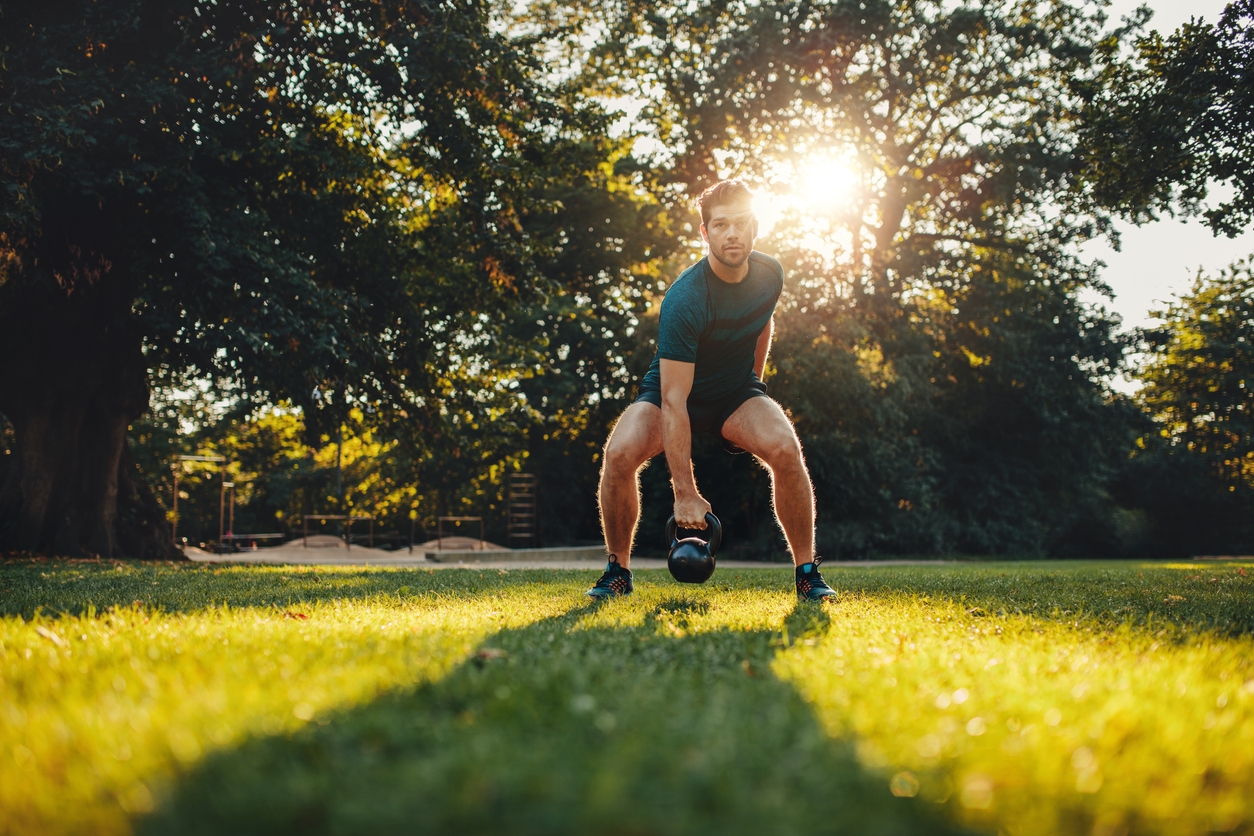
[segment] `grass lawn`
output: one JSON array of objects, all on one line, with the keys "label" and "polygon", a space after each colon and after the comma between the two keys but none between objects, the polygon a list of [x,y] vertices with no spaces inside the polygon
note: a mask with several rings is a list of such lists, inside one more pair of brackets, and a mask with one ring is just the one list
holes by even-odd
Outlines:
[{"label": "grass lawn", "polygon": [[0,833],[248,833],[719,834],[1004,832],[1014,834],[1254,833],[1254,563],[994,563],[829,570],[826,575],[843,596],[835,605],[796,604],[787,570],[721,570],[704,587],[682,587],[663,572],[638,572],[634,597],[595,607],[580,596],[595,575],[582,571],[414,570],[26,562],[0,563]]}]

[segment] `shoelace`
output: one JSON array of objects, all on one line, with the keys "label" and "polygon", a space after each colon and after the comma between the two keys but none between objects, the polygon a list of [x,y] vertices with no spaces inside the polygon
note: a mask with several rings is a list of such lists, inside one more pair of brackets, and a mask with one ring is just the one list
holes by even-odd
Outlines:
[{"label": "shoelace", "polygon": [[830,587],[822,577],[819,571],[823,558],[819,556],[815,556],[813,560],[814,571],[805,575],[798,580],[798,591],[807,596],[811,589],[821,586],[831,589]]},{"label": "shoelace", "polygon": [[621,591],[625,584],[625,580],[626,572],[617,561],[611,561],[607,566],[606,570],[598,581],[594,584],[594,588],[609,589],[613,591]]}]

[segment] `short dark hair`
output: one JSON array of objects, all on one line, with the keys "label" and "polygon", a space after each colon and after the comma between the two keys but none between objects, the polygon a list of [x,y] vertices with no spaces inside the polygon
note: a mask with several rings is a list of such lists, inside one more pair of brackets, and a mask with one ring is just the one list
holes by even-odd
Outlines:
[{"label": "short dark hair", "polygon": [[751,205],[754,194],[744,182],[736,179],[727,179],[719,182],[703,191],[698,198],[698,204],[702,219],[702,225],[707,224],[712,210],[715,206],[745,202]]}]

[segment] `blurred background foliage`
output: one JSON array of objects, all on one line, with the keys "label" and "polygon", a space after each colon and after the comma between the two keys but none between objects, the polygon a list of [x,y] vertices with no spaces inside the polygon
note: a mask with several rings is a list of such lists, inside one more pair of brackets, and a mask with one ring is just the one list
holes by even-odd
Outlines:
[{"label": "blurred background foliage", "polygon": [[[1250,67],[1250,2],[1235,3],[1217,26],[1146,35],[1142,18],[1112,26],[1097,4],[998,2],[956,6],[936,0],[659,4],[534,0],[526,6],[462,4],[469,18],[419,18],[407,3],[387,5],[395,19],[379,24],[365,2],[291,7],[276,16],[253,9],[255,27],[276,27],[274,58],[248,70],[254,100],[285,101],[278,81],[342,14],[373,61],[356,82],[380,101],[377,118],[329,75],[306,75],[337,92],[320,99],[297,85],[289,106],[316,119],[318,132],[300,200],[268,265],[246,271],[274,309],[241,313],[214,282],[144,295],[150,408],[129,426],[130,465],[168,519],[177,455],[225,455],[237,490],[235,532],[298,532],[302,513],[376,514],[377,530],[433,536],[437,515],[483,515],[490,540],[505,544],[507,474],[537,473],[543,544],[597,543],[596,489],[601,445],[653,356],[659,302],[669,281],[700,255],[692,197],[721,177],[739,176],[776,200],[758,249],[781,258],[788,275],[766,382],[796,422],[816,486],[820,553],[833,559],[899,554],[1134,556],[1254,551],[1253,288],[1248,263],[1207,278],[1159,314],[1160,329],[1132,332],[1083,292],[1107,293],[1097,266],[1077,257],[1079,243],[1109,232],[1111,214],[1142,221],[1163,210],[1204,213],[1207,184],[1226,182],[1237,196],[1206,218],[1219,233],[1248,223],[1249,173],[1232,162],[1250,149],[1232,77]],[[741,557],[783,558],[764,471],[701,438],[693,448],[698,484],[724,522],[729,552]],[[181,465],[180,533],[199,543],[217,536],[218,477],[205,465]],[[665,463],[646,469],[639,547],[657,553],[671,500]],[[332,265],[312,282],[334,307],[310,316],[295,302],[305,264]],[[387,68],[400,20],[425,41],[398,75]],[[1,463],[12,483],[19,446],[13,424],[0,420]],[[217,154],[254,153],[255,133],[217,135]],[[1162,106],[1185,78],[1196,95],[1187,110]],[[1125,369],[1141,384],[1132,396],[1112,386]],[[243,171],[239,187],[289,179]],[[280,214],[287,191],[260,201],[268,217]],[[284,283],[261,291],[277,269]]]}]

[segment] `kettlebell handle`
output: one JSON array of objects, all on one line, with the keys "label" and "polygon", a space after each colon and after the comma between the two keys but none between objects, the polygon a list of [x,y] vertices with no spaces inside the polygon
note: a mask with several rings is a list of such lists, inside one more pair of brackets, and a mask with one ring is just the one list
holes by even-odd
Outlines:
[{"label": "kettlebell handle", "polygon": [[[713,513],[707,511],[705,518],[707,525],[707,531],[711,533],[707,544],[710,554],[715,555],[721,543],[721,523]],[[666,525],[666,538],[670,543],[670,548],[674,548],[678,541],[677,537],[678,529],[676,519],[672,514]]]}]

